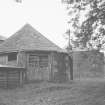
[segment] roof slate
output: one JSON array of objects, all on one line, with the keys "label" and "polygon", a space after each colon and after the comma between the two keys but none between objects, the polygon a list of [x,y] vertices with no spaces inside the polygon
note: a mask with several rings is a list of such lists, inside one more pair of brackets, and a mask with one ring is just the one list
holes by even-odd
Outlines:
[{"label": "roof slate", "polygon": [[49,40],[44,36],[36,30],[29,24],[24,25],[19,31],[18,31],[10,37],[3,42],[0,46],[0,52],[6,52],[21,51],[29,51],[33,50],[48,51],[55,51],[60,52],[64,52],[66,51],[62,49],[55,44]]}]

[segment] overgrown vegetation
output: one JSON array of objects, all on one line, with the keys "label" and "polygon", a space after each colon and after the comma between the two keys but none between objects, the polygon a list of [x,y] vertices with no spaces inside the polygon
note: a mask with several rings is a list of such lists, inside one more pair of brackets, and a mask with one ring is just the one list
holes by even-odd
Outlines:
[{"label": "overgrown vegetation", "polygon": [[59,84],[49,83],[42,83],[26,84],[23,88],[19,88],[12,90],[1,90],[0,88],[0,105],[105,105],[105,83],[104,83],[105,81],[87,81],[78,81],[76,82],[72,82]]},{"label": "overgrown vegetation", "polygon": [[103,48],[105,44],[105,0],[62,0],[64,4],[65,3],[68,5],[66,5],[68,12],[69,19],[68,24],[71,26],[69,27],[71,31],[71,41],[74,46],[77,47],[92,49],[99,50]]}]

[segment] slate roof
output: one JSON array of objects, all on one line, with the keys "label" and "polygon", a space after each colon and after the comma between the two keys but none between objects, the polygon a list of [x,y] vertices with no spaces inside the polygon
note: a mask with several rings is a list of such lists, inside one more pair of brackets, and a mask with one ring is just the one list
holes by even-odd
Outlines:
[{"label": "slate roof", "polygon": [[46,51],[55,51],[60,52],[64,52],[66,51],[62,49],[49,40],[36,30],[31,26],[31,25],[27,24],[25,25],[18,31],[13,35],[4,41],[0,46],[0,52],[13,52],[17,51],[15,52],[20,51],[31,51],[35,50]]}]

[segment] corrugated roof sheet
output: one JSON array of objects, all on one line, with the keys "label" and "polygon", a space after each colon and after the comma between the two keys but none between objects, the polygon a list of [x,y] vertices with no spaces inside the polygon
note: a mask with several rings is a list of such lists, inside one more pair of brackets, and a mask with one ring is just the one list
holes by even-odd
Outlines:
[{"label": "corrugated roof sheet", "polygon": [[6,37],[5,37],[1,35],[0,36],[0,40],[6,40]]},{"label": "corrugated roof sheet", "polygon": [[27,51],[32,50],[37,50],[50,51],[65,52],[66,52],[66,51],[62,49],[52,42],[45,37],[31,26],[32,25],[27,24],[24,26],[18,31],[13,35],[6,40],[5,40],[4,44],[3,42],[1,46],[0,44],[0,52],[7,52],[18,51],[22,51],[20,50],[24,51],[27,50],[25,51],[29,50]]},{"label": "corrugated roof sheet", "polygon": [[22,69],[20,68],[26,69],[23,67],[16,66],[8,65],[4,65],[0,64],[0,68],[19,68]]}]

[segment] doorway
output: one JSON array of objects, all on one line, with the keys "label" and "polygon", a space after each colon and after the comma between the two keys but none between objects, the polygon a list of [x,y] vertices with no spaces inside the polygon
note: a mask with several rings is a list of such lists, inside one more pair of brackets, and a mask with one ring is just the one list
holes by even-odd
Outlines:
[{"label": "doorway", "polygon": [[34,54],[29,54],[28,59],[28,74],[27,75],[29,80],[49,80],[49,71],[48,67],[49,63],[49,58],[47,54],[42,54],[38,55]]}]

